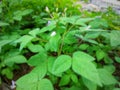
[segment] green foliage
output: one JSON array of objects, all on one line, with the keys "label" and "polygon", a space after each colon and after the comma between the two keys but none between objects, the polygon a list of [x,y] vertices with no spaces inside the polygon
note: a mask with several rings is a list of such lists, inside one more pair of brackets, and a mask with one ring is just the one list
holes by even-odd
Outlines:
[{"label": "green foliage", "polygon": [[[93,60],[95,59],[90,56],[82,52],[75,52],[73,55],[73,66],[72,64],[73,71],[77,72],[76,73],[89,80],[96,84],[101,86],[102,85],[99,77],[98,72],[95,66],[91,61],[92,60]],[[87,65],[87,69],[86,67]]]},{"label": "green foliage", "polygon": [[[88,17],[83,17],[84,13],[79,16],[78,8],[73,9],[74,7],[73,0],[43,0],[45,1],[37,0],[3,0],[0,5],[1,20],[0,23],[1,30],[0,33],[0,72],[1,77],[5,76],[9,79],[13,79],[14,75],[13,71],[18,68],[21,69],[20,64],[26,63],[31,69],[28,73],[20,77],[16,82],[16,90],[53,90],[57,89],[62,90],[117,90],[116,85],[119,85],[119,78],[113,74],[117,71],[114,64],[120,62],[119,57],[120,50],[120,46],[119,37],[120,31],[114,30],[106,30],[111,28],[109,23],[104,15],[100,18],[96,17],[92,14],[94,16]],[[65,6],[68,8],[66,10]],[[0,79],[0,83],[2,80]]]},{"label": "green foliage", "polygon": [[67,70],[71,67],[71,57],[67,55],[62,55],[58,57],[55,61],[53,65],[53,73],[55,74],[59,74],[66,71]]}]

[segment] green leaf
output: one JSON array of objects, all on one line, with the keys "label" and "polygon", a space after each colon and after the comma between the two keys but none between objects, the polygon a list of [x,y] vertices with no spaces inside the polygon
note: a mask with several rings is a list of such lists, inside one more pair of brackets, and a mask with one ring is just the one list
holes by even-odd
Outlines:
[{"label": "green leaf", "polygon": [[20,45],[20,50],[21,50],[26,46],[27,46],[28,43],[32,41],[31,40],[35,37],[33,37],[29,35],[25,35],[23,36],[16,41],[17,44],[19,41]]},{"label": "green leaf", "polygon": [[23,16],[27,15],[33,12],[33,10],[31,9],[26,9],[24,10],[19,10],[14,12],[14,16],[13,19],[19,21],[21,21],[22,17]]},{"label": "green leaf", "polygon": [[46,63],[41,63],[40,65],[34,68],[31,72],[32,73],[36,73],[38,76],[39,81],[40,80],[46,75],[47,71],[47,67]]},{"label": "green leaf", "polygon": [[19,64],[24,63],[28,62],[27,61],[26,58],[22,55],[19,55],[15,56],[9,57],[4,60],[4,63],[9,66],[11,66],[15,63]]},{"label": "green leaf", "polygon": [[13,41],[11,40],[1,40],[0,43],[0,51],[1,53],[1,48],[5,45]]},{"label": "green leaf", "polygon": [[107,70],[103,68],[104,69],[98,69],[99,74],[101,82],[105,85],[110,85],[118,83],[117,82],[115,78],[114,79],[114,75],[113,77],[112,74],[107,71]]},{"label": "green leaf", "polygon": [[52,37],[51,37],[49,41],[45,46],[46,49],[49,50],[57,52],[59,48],[60,42],[60,37],[61,39],[60,35],[56,35]]},{"label": "green leaf", "polygon": [[120,45],[119,37],[120,35],[120,31],[111,31],[110,36],[110,40],[111,46],[117,47],[116,46]]},{"label": "green leaf", "polygon": [[86,86],[89,90],[97,90],[97,85],[89,80],[85,78],[82,78],[83,81]]},{"label": "green leaf", "polygon": [[62,55],[58,57],[55,61],[53,65],[53,69],[52,70],[55,75],[66,71],[67,70],[71,67],[71,57],[67,55]]},{"label": "green leaf", "polygon": [[52,69],[54,62],[56,58],[55,57],[51,57],[51,56],[46,60],[48,60],[47,64],[48,68],[48,70],[51,74],[52,73]]},{"label": "green leaf", "polygon": [[94,64],[91,62],[89,62],[94,60],[94,58],[85,53],[81,52],[77,51],[79,52],[75,52],[73,55],[73,60],[72,67],[73,71],[85,78],[89,80],[98,85],[102,86],[98,73],[98,72]]},{"label": "green leaf", "polygon": [[112,90],[120,90],[120,88],[115,88]]},{"label": "green leaf", "polygon": [[91,27],[93,28],[97,28],[106,27],[107,29],[108,25],[108,24],[106,20],[100,18],[96,18],[94,21],[90,22]]},{"label": "green leaf", "polygon": [[[87,32],[85,35],[85,39],[86,38],[94,39],[98,37],[101,33],[99,30],[98,32],[96,28],[96,33],[95,31],[91,32]],[[91,29],[91,31],[92,31],[92,30]]]},{"label": "green leaf", "polygon": [[61,17],[60,19],[60,23],[65,25],[65,24],[69,23],[73,24],[81,17],[77,16],[73,16],[69,17]]},{"label": "green leaf", "polygon": [[88,42],[92,44],[98,44],[98,42],[94,40],[85,38],[83,40]]},{"label": "green leaf", "polygon": [[50,21],[50,24],[45,27],[44,27],[38,32],[41,33],[48,31],[52,31],[56,26],[56,22],[54,21]]},{"label": "green leaf", "polygon": [[85,50],[90,46],[87,44],[82,44],[78,47],[80,48],[78,49]]},{"label": "green leaf", "polygon": [[85,61],[94,61],[95,59],[95,58],[84,52],[81,51],[75,52],[73,55],[77,56],[73,58],[77,58],[78,60],[78,58]]},{"label": "green leaf", "polygon": [[36,44],[38,45],[30,44],[29,43],[28,48],[31,52],[38,53],[36,52],[45,53],[45,49],[40,45]]},{"label": "green leaf", "polygon": [[33,12],[33,10],[31,9],[26,9],[20,12],[22,16],[23,15],[24,16],[29,14]]},{"label": "green leaf", "polygon": [[47,79],[43,79],[39,81],[38,84],[38,90],[54,90],[54,89],[51,82]]},{"label": "green leaf", "polygon": [[6,68],[1,71],[2,75],[5,75],[8,79],[12,79],[13,77],[13,72],[8,68]]},{"label": "green leaf", "polygon": [[77,75],[73,74],[71,74],[71,79],[74,83],[78,83],[78,79]]},{"label": "green leaf", "polygon": [[114,65],[110,64],[112,65],[104,65],[104,69],[106,69],[110,74],[111,72],[111,74],[115,72],[116,69]]},{"label": "green leaf", "polygon": [[104,51],[100,50],[97,50],[96,52],[96,56],[98,61],[102,60],[105,56],[106,55]]},{"label": "green leaf", "polygon": [[[75,86],[71,86],[73,87],[62,89],[65,90],[83,90],[83,88]],[[85,88],[84,90],[86,90]]]},{"label": "green leaf", "polygon": [[[38,75],[35,73],[30,73],[28,74],[27,74],[23,76],[16,81],[17,88],[22,88],[25,89],[26,88],[27,90],[28,86],[30,88],[36,87],[35,83],[36,84],[37,81],[38,83]],[[34,90],[36,90],[35,88]],[[19,89],[17,89],[17,90],[18,90]]]},{"label": "green leaf", "polygon": [[77,25],[86,26],[86,23],[94,19],[92,18],[81,18],[79,19],[73,24]]},{"label": "green leaf", "polygon": [[48,79],[44,79],[38,80],[38,77],[36,73],[30,73],[26,75],[25,75],[16,81],[17,88],[15,89],[18,90],[54,90],[52,84]]},{"label": "green leaf", "polygon": [[65,75],[63,76],[62,76],[60,81],[59,86],[64,86],[68,84],[69,84],[70,80],[70,75]]},{"label": "green leaf", "polygon": [[28,33],[34,37],[36,37],[37,33],[38,34],[40,30],[41,29],[38,28],[34,29]]},{"label": "green leaf", "polygon": [[107,64],[112,64],[113,62],[112,58],[108,56],[105,56],[104,58],[104,62]]},{"label": "green leaf", "polygon": [[38,54],[31,56],[29,60],[28,59],[28,64],[31,66],[37,66],[46,61],[47,59],[47,55],[44,53],[38,53]]},{"label": "green leaf", "polygon": [[64,43],[66,44],[70,44],[77,43],[78,42],[76,38],[74,37],[76,30],[74,31],[69,31],[66,35],[64,39]]},{"label": "green leaf", "polygon": [[120,57],[115,56],[117,57],[115,57],[116,62],[120,63]]},{"label": "green leaf", "polygon": [[9,24],[10,23],[2,22],[0,20],[0,27],[4,26],[8,26]]}]

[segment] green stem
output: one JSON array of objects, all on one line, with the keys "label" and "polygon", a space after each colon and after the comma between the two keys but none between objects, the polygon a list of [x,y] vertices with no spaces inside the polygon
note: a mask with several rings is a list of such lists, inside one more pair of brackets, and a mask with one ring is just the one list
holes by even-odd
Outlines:
[{"label": "green stem", "polygon": [[63,35],[62,35],[60,48],[58,52],[58,56],[61,54],[64,43],[64,39],[66,35],[74,26],[73,24],[70,28],[65,31]]}]

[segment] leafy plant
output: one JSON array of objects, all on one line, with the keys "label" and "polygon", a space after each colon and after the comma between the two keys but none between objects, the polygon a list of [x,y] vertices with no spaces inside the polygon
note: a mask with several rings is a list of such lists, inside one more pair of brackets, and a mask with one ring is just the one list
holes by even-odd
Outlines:
[{"label": "leafy plant", "polygon": [[[79,12],[72,10],[70,5],[73,5],[72,1],[66,0],[57,0],[53,3],[54,0],[43,0],[45,1],[37,0],[13,0],[7,1],[9,0],[3,0],[3,1],[0,7],[1,9],[2,15],[0,16],[1,20],[0,27],[1,25],[0,42],[0,76],[1,74],[0,81],[4,80],[3,79],[4,75],[9,79],[13,79],[14,75],[14,69],[21,69],[20,63],[21,64],[25,63],[31,68],[29,72],[16,80],[16,90],[52,90],[56,89],[61,90],[114,90],[119,89],[119,79],[120,79],[118,75],[114,75],[117,71],[114,64],[119,63],[120,44],[119,41],[120,31],[110,30],[106,30],[110,28],[108,23],[105,18],[95,17],[96,16],[87,17],[80,15],[74,15]],[[68,10],[63,8],[66,4],[68,6]],[[71,11],[72,13],[77,12],[73,15],[71,15]],[[54,10],[53,5],[57,8]],[[46,11],[41,11],[44,9]],[[63,13],[59,12],[63,11]],[[4,18],[1,17],[4,16]]]},{"label": "leafy plant", "polygon": [[[107,86],[109,86],[113,85],[114,86],[110,88],[112,89],[117,84],[117,80],[115,78],[112,74],[114,71],[111,73],[105,68],[102,66],[108,66],[108,68],[111,63],[114,63],[114,60],[110,59],[109,52],[112,50],[116,50],[117,47],[118,49],[119,42],[114,45],[112,45],[113,41],[111,41],[111,35],[114,32],[118,33],[120,31],[111,31],[111,32],[98,28],[93,29],[95,28],[88,26],[96,19],[94,18],[82,18],[79,16],[74,16],[70,17],[60,17],[59,19],[50,21],[49,25],[40,29],[35,34],[35,30],[29,32],[34,32],[34,36],[33,39],[30,39],[30,43],[23,45],[23,48],[27,48],[33,52],[34,52],[38,53],[33,56],[31,56],[27,63],[31,66],[35,66],[35,68],[28,74],[26,75],[29,75],[33,73],[39,73],[37,78],[35,79],[41,80],[46,78],[47,77],[52,81],[50,82],[54,85],[58,84],[58,88],[67,88],[67,85],[74,86],[81,89],[85,87],[86,89],[92,90],[96,90],[107,88]],[[26,80],[24,76],[17,80],[17,85],[18,87],[23,89],[24,88],[20,87],[22,83],[26,81]],[[30,49],[30,47],[34,41],[38,43],[34,45],[38,47],[38,50],[31,47]],[[101,65],[100,61],[102,61],[106,64]],[[21,44],[20,45],[25,41],[23,40],[22,39],[23,42],[17,42]],[[31,88],[35,88],[37,86],[31,86]],[[27,86],[29,86],[29,82],[25,84],[27,84]],[[52,78],[56,79],[55,80],[54,82]],[[63,31],[61,31],[63,27],[64,27]],[[39,48],[38,45],[42,45]],[[28,88],[24,87],[26,90]],[[28,79],[30,78],[32,77],[28,77]],[[105,43],[106,45],[102,44]],[[106,36],[108,35],[109,37]],[[44,68],[46,67],[47,69]],[[54,78],[59,78],[57,79]],[[60,83],[59,81],[60,78]],[[49,88],[49,83],[48,86]]]}]

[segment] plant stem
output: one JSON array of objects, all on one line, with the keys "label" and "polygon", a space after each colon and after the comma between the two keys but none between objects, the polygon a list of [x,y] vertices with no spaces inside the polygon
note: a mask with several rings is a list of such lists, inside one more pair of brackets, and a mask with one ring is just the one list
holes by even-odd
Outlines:
[{"label": "plant stem", "polygon": [[61,54],[64,43],[64,39],[66,35],[74,26],[73,24],[70,28],[65,31],[63,35],[62,35],[60,48],[58,52],[58,56]]}]

